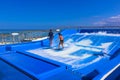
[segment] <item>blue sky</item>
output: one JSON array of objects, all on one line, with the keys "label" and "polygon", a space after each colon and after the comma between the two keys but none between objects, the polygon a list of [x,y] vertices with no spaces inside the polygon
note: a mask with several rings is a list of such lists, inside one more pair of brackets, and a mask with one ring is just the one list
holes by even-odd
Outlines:
[{"label": "blue sky", "polygon": [[84,25],[88,26],[95,25],[102,25],[111,23],[116,21],[117,23],[120,22],[120,0],[0,0],[0,29],[38,29],[51,27],[62,26],[79,26]]}]

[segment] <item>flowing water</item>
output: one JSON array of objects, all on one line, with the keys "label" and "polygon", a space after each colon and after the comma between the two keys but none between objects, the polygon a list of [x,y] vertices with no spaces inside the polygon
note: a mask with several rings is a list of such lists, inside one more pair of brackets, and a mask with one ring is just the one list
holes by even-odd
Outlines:
[{"label": "flowing water", "polygon": [[100,33],[90,33],[92,34],[84,33],[76,33],[68,36],[64,36],[65,42],[64,41],[64,46],[65,48],[60,50],[56,49],[58,48],[58,43],[57,39],[58,38],[54,39],[52,48],[50,48],[47,46],[41,48],[30,50],[27,51],[41,56],[42,56],[46,58],[52,59],[66,64],[71,65],[73,69],[83,68],[84,67],[94,63],[102,59],[103,58],[108,58],[102,54],[104,54],[103,52],[107,53],[108,52],[112,49],[112,47],[119,44],[120,39],[120,35],[118,34],[110,34],[104,33],[98,32]]}]

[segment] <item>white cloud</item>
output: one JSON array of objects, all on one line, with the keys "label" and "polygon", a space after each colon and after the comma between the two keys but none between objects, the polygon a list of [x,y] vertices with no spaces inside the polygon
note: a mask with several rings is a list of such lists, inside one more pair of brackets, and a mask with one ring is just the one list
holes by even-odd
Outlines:
[{"label": "white cloud", "polygon": [[120,15],[116,15],[118,16],[113,16],[101,21],[93,23],[93,24],[99,26],[97,25],[102,26],[107,26],[105,25],[110,26],[120,26]]},{"label": "white cloud", "polygon": [[116,16],[109,17],[112,19],[120,19],[120,15],[118,15]]},{"label": "white cloud", "polygon": [[95,22],[94,25],[97,25],[102,26],[106,24],[106,22],[102,21],[98,21],[100,22]]}]

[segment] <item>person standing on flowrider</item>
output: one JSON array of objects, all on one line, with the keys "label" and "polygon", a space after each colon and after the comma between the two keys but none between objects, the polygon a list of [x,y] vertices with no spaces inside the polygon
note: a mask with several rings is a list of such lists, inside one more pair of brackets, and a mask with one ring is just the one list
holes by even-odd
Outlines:
[{"label": "person standing on flowrider", "polygon": [[61,44],[63,49],[64,47],[63,42],[64,44],[64,39],[61,33],[58,33],[60,42],[59,43],[58,49],[60,49],[60,46]]},{"label": "person standing on flowrider", "polygon": [[52,46],[53,36],[54,38],[53,33],[51,28],[48,34],[49,39],[49,43],[50,47]]}]

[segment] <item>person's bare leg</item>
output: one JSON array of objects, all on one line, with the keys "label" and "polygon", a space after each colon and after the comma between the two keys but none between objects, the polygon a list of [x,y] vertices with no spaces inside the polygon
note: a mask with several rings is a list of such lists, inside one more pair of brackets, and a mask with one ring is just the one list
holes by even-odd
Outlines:
[{"label": "person's bare leg", "polygon": [[61,42],[62,48],[64,48],[63,42],[62,44]]},{"label": "person's bare leg", "polygon": [[50,40],[50,48],[52,45],[52,40]]},{"label": "person's bare leg", "polygon": [[52,39],[50,42],[50,48],[52,45]]}]

